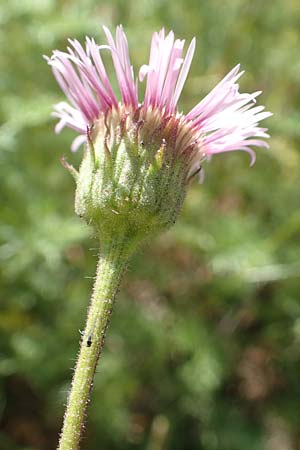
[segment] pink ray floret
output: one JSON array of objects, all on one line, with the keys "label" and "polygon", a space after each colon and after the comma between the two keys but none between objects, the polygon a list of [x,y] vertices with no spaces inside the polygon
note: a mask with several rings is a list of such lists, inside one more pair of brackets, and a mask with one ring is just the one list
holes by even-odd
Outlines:
[{"label": "pink ray floret", "polygon": [[[107,40],[107,45],[98,46],[93,39],[86,37],[85,49],[77,40],[69,40],[68,52],[54,51],[51,58],[45,57],[52,68],[55,78],[69,101],[60,103],[55,106],[53,115],[59,119],[55,129],[58,133],[66,126],[79,133],[72,145],[72,150],[76,150],[86,139],[86,131],[99,117],[101,113],[106,114],[115,109],[124,108],[133,113],[137,110],[160,111],[162,117],[179,116],[177,105],[191,65],[195,49],[195,37],[191,42],[184,56],[184,40],[176,39],[172,31],[166,35],[164,29],[153,34],[151,43],[149,61],[140,68],[138,80],[135,78],[130,59],[127,39],[122,26],[118,26],[115,39],[105,26],[104,30]],[[251,163],[255,162],[255,154],[252,147],[269,147],[263,139],[268,138],[267,129],[259,126],[260,121],[271,116],[270,112],[264,111],[264,106],[256,106],[256,99],[261,92],[256,92],[252,94],[240,93],[238,81],[243,74],[238,64],[223,79],[219,84],[186,115],[179,114],[189,126],[195,141],[201,140],[201,158],[218,153],[239,150],[247,151],[251,156]],[[116,95],[112,87],[101,56],[105,51],[109,51],[114,67],[120,93]],[[139,103],[138,98],[138,82],[142,82],[146,79],[145,99]]]}]

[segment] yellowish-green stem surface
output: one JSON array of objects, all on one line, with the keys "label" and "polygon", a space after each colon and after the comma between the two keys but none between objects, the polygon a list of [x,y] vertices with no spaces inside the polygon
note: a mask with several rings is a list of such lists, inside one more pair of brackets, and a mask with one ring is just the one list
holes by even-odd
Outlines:
[{"label": "yellowish-green stem surface", "polygon": [[78,450],[85,423],[86,413],[87,407],[90,400],[90,395],[97,363],[103,347],[106,331],[112,311],[113,303],[119,287],[122,275],[126,266],[128,258],[128,251],[126,251],[124,244],[116,239],[112,239],[107,245],[101,247],[96,277],[85,329],[82,338],[80,351],[75,369],[62,429],[58,450]]}]

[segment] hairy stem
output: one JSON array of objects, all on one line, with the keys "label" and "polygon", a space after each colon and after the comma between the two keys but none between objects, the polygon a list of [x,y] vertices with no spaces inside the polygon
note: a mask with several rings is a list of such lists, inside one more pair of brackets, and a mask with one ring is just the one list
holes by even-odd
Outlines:
[{"label": "hairy stem", "polygon": [[74,373],[72,384],[64,419],[64,423],[59,443],[58,450],[78,450],[80,441],[84,427],[87,407],[90,400],[90,394],[93,383],[94,375],[99,357],[102,351],[106,331],[112,311],[114,300],[118,290],[122,275],[128,259],[128,252],[125,248],[124,242],[114,239],[101,248],[94,287],[88,314],[85,330],[82,337],[81,346],[77,362]]}]

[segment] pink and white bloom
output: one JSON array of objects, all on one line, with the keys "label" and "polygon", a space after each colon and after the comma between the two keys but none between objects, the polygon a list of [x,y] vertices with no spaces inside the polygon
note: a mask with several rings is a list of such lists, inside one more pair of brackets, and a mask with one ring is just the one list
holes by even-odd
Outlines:
[{"label": "pink and white bloom", "polygon": [[[178,102],[190,68],[195,49],[195,37],[191,42],[185,54],[183,53],[185,40],[175,39],[173,31],[166,35],[164,29],[153,34],[151,43],[149,63],[140,67],[138,80],[135,76],[129,54],[127,39],[122,27],[118,25],[115,40],[108,29],[104,27],[107,44],[99,46],[93,39],[86,37],[85,49],[77,40],[69,40],[68,52],[54,51],[51,58],[46,57],[48,63],[52,68],[55,78],[69,101],[56,104],[53,115],[59,119],[55,129],[58,133],[66,126],[75,130],[79,134],[72,144],[72,150],[76,150],[86,139],[86,132],[98,119],[100,115],[108,116],[114,111],[120,111],[120,116],[129,114],[135,124],[147,120],[154,123],[153,133],[172,121],[172,130],[169,134],[173,139],[174,151],[182,153],[193,149],[192,168],[197,168],[199,161],[218,153],[237,150],[247,151],[251,156],[251,163],[255,162],[255,154],[252,147],[269,147],[263,139],[268,138],[267,129],[259,126],[260,121],[272,115],[264,110],[264,106],[256,106],[256,99],[261,92],[248,93],[240,93],[238,81],[241,76],[240,65],[235,66],[216,87],[190,111],[185,115],[178,112]],[[110,52],[116,74],[120,95],[114,92],[101,56],[106,51]],[[146,80],[145,96],[142,102],[138,98],[138,84]]]},{"label": "pink and white bloom", "polygon": [[[90,38],[86,38],[85,49],[77,40],[69,40],[68,52],[54,51],[52,57],[46,59],[68,100],[56,105],[54,114],[59,120],[55,132],[59,132],[66,126],[76,131],[78,135],[71,146],[75,151],[81,143],[87,142],[78,171],[64,160],[63,164],[76,180],[75,213],[91,225],[100,241],[98,269],[88,317],[71,389],[59,446],[60,450],[78,448],[97,361],[103,345],[105,333],[121,278],[129,258],[142,242],[148,241],[174,224],[182,207],[189,182],[201,169],[201,162],[214,154],[241,149],[250,153],[252,164],[256,158],[252,147],[268,147],[263,139],[268,137],[266,129],[259,126],[259,122],[271,115],[261,106],[255,106],[256,97],[261,93],[241,94],[237,82],[242,74],[238,65],[201,101],[186,115],[179,112],[177,105],[189,71],[195,50],[195,38],[191,42],[184,55],[184,40],[175,39],[173,31],[166,35],[164,29],[152,36],[149,63],[141,66],[137,79],[130,61],[127,39],[123,29],[119,25],[114,39],[109,30],[104,27],[108,44],[99,46]],[[102,59],[103,52],[108,52],[113,62],[119,93],[114,91]],[[144,101],[138,99],[138,87],[146,79],[146,85]]]}]

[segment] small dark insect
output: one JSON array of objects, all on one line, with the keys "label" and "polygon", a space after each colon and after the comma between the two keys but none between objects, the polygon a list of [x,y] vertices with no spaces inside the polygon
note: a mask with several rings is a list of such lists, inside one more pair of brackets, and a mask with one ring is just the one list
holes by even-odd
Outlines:
[{"label": "small dark insect", "polygon": [[90,334],[87,339],[86,343],[87,347],[91,347],[92,343],[92,335]]},{"label": "small dark insect", "polygon": [[93,342],[93,338],[95,327],[95,320],[93,324],[94,325],[92,325],[86,340],[86,345],[87,347],[91,347],[91,346]]}]

